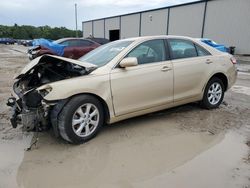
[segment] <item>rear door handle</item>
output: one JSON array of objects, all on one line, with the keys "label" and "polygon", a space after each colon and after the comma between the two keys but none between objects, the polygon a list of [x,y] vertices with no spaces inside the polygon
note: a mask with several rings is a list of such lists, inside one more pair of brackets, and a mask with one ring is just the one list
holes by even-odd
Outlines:
[{"label": "rear door handle", "polygon": [[165,72],[166,71],[172,70],[172,68],[167,66],[163,66],[165,67],[162,67],[161,71]]},{"label": "rear door handle", "polygon": [[207,59],[206,62],[206,64],[210,64],[214,62],[213,61],[209,59]]}]

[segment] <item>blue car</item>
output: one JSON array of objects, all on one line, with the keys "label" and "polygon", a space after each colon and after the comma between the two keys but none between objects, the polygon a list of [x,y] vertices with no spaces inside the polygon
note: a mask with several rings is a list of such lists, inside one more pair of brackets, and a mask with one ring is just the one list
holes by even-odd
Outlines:
[{"label": "blue car", "polygon": [[220,44],[218,44],[212,40],[211,39],[207,39],[203,38],[199,40],[201,40],[201,41],[210,46],[215,48],[220,51],[225,52],[229,52],[229,48],[224,45]]},{"label": "blue car", "polygon": [[14,44],[15,42],[15,40],[10,38],[0,38],[0,44],[7,44],[5,45],[10,44]]}]

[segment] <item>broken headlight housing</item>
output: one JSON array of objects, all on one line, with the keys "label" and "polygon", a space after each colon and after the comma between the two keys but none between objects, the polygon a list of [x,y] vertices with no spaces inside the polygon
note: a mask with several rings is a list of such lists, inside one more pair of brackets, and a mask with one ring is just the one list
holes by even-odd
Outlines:
[{"label": "broken headlight housing", "polygon": [[52,90],[52,87],[47,85],[45,86],[40,87],[38,91],[41,96],[44,97],[49,94]]}]

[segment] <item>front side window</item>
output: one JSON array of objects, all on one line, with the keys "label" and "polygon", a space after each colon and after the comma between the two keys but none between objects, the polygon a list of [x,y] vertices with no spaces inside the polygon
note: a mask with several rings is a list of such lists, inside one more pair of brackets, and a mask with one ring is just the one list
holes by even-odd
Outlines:
[{"label": "front side window", "polygon": [[126,57],[136,57],[138,61],[138,64],[145,64],[149,63],[165,61],[166,59],[165,45],[163,40],[159,39],[155,40],[151,40],[146,42],[144,42],[133,49]]},{"label": "front side window", "polygon": [[186,58],[197,57],[197,52],[195,47],[193,43],[193,42],[187,40],[177,39],[168,39],[169,43],[170,49],[172,53],[172,59],[177,59]]}]

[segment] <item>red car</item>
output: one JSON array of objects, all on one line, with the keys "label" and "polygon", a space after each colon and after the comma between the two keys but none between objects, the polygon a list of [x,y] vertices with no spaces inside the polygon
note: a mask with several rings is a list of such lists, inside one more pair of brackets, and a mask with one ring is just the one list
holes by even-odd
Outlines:
[{"label": "red car", "polygon": [[[77,59],[94,49],[100,46],[101,45],[89,39],[75,38],[63,38],[52,42],[58,44],[65,46],[62,56],[65,57],[75,59]],[[55,55],[59,55],[52,50],[44,46],[40,45],[33,47],[28,50],[28,55],[30,60],[45,54]]]}]

